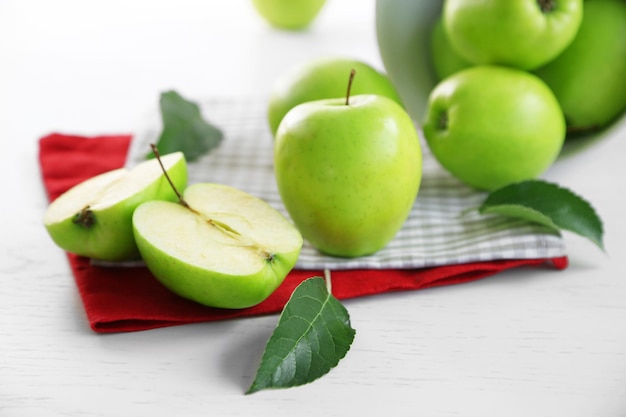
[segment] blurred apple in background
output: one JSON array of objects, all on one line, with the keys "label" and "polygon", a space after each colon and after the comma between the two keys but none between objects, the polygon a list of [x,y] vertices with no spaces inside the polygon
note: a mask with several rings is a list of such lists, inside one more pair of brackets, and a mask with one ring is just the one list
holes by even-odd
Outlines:
[{"label": "blurred apple in background", "polygon": [[565,136],[565,121],[557,100],[546,84],[537,77],[525,71],[501,66],[474,66],[448,77],[435,87],[430,96],[423,126],[424,135],[432,152],[443,167],[466,184],[479,189],[493,190],[512,183],[540,176],[556,159],[562,147]]},{"label": "blurred apple in background", "polygon": [[305,102],[322,99],[346,97],[347,76],[353,68],[358,75],[354,80],[352,87],[352,95],[365,94],[377,94],[385,96],[401,104],[400,96],[386,74],[380,72],[367,63],[348,58],[327,57],[301,63],[291,68],[278,79],[273,85],[268,108],[268,120],[272,134],[275,134],[282,119],[288,111],[297,105]]},{"label": "blurred apple in background", "polygon": [[323,7],[327,0],[251,0],[259,14],[275,27],[287,30],[302,30],[306,28],[311,24]]},{"label": "blurred apple in background", "polygon": [[584,2],[584,17],[579,30],[574,40],[563,53],[543,67],[539,68],[535,73],[551,87],[560,103],[565,115],[569,131],[573,133],[586,132],[603,128],[626,110],[626,2],[621,0],[598,0]]},{"label": "blurred apple in background", "polygon": [[[610,107],[618,113],[599,130],[589,131],[584,135],[587,143],[592,143],[591,139],[606,137],[614,132],[623,132],[626,127],[626,109],[618,110],[626,95],[624,88],[624,58],[625,36],[616,23],[622,14],[616,10],[610,19],[594,19],[593,15],[600,15],[595,10],[599,4],[612,3],[604,7],[622,8],[626,2],[619,0],[588,0],[583,2],[582,19],[574,36],[563,52],[533,72],[541,76],[552,89],[568,119],[570,130],[584,130],[575,126],[573,113],[567,110],[570,106],[580,112],[590,104],[593,110],[606,116],[604,120],[610,119]],[[407,110],[416,121],[423,121],[429,95],[440,80],[435,69],[432,43],[436,24],[442,17],[445,1],[434,0],[409,1],[403,0],[376,0],[376,27],[378,44],[385,70],[396,87]],[[581,38],[592,38],[585,32],[592,32],[587,28],[583,28],[583,21],[586,27],[593,19],[600,26],[596,31],[611,35],[611,39],[590,51],[580,52],[574,57],[567,49],[581,47],[573,44],[579,30]],[[550,23],[555,16],[544,16],[535,22]],[[585,73],[580,82],[571,81],[576,73]],[[610,91],[603,99],[599,95],[601,90]],[[591,19],[585,19],[585,9],[589,9]],[[518,0],[500,3],[523,3]],[[559,62],[563,62],[567,68],[560,68]],[[590,94],[583,98],[583,90]],[[466,3],[476,4],[481,2],[467,1]],[[570,2],[561,2],[561,7]],[[595,65],[602,68],[594,70]],[[587,149],[578,146],[578,150]],[[571,145],[567,150],[574,150]]]},{"label": "blurred apple in background", "polygon": [[439,81],[461,70],[474,65],[458,54],[451,44],[443,25],[443,20],[440,16],[436,22],[432,31],[430,47],[433,67],[437,80]]},{"label": "blurred apple in background", "polygon": [[583,16],[583,0],[483,0],[479,1],[457,0],[445,0],[443,4],[444,27],[454,48],[465,59],[476,64],[499,64],[525,69],[534,69],[548,62],[564,50],[574,38]]},{"label": "blurred apple in background", "polygon": [[[381,249],[394,238],[408,216],[416,198],[421,180],[422,161],[420,144],[414,124],[404,109],[392,99],[378,95],[357,95],[349,98],[349,104],[342,98],[320,100],[300,104],[289,111],[280,124],[276,138],[274,162],[277,184],[282,199],[291,217],[305,239],[321,251],[334,256],[353,257],[371,254]],[[344,86],[347,79],[344,72]]]}]

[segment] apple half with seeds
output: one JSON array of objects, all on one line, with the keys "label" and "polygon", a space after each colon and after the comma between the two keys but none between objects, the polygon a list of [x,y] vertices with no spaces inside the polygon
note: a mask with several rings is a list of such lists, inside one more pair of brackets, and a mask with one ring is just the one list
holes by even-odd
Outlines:
[{"label": "apple half with seeds", "polygon": [[[113,170],[93,177],[76,185],[57,198],[50,204],[43,217],[43,223],[53,241],[61,248],[68,252],[95,259],[107,261],[121,261],[138,259],[140,254],[134,240],[132,221],[133,212],[140,204],[150,200],[160,200],[177,201],[177,195],[168,182],[157,160],[150,160],[141,163],[131,169],[123,168]],[[162,163],[172,182],[181,190],[187,185],[187,164],[182,151],[162,156]]]},{"label": "apple half with seeds", "polygon": [[253,306],[265,300],[282,282],[295,265],[301,250],[303,239],[297,228],[282,214],[263,200],[230,186],[208,183],[198,183],[188,187],[178,203],[159,201],[150,201],[139,206],[132,216],[135,238],[142,257],[152,274],[164,285],[178,295],[206,306],[235,309]]}]

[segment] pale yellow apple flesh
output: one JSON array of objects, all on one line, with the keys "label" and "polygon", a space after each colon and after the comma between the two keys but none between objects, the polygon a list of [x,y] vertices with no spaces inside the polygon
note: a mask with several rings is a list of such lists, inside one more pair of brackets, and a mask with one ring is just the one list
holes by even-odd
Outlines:
[{"label": "pale yellow apple flesh", "polygon": [[133,218],[135,237],[143,259],[152,272],[164,285],[177,294],[208,306],[227,308],[243,308],[258,304],[269,296],[283,281],[296,262],[302,246],[302,238],[296,227],[278,211],[262,200],[239,190],[223,185],[202,183],[188,187],[183,198],[187,205],[156,201],[143,204],[137,208]]},{"label": "pale yellow apple flesh", "polygon": [[46,226],[61,222],[80,213],[85,207],[92,208],[99,203],[99,197],[103,195],[121,181],[128,173],[127,169],[121,168],[101,174],[86,180],[73,187],[53,201],[45,212],[43,221]]},{"label": "pale yellow apple flesh", "polygon": [[[121,168],[98,175],[76,185],[57,198],[50,204],[43,217],[43,223],[52,238],[58,246],[69,252],[97,259],[115,261],[137,258],[139,254],[134,241],[132,230],[132,213],[137,206],[146,201],[155,199],[173,201],[177,200],[175,193],[167,181],[157,160],[148,160],[131,169]],[[187,180],[186,161],[181,151],[161,157],[162,163],[177,187],[184,190]]]}]

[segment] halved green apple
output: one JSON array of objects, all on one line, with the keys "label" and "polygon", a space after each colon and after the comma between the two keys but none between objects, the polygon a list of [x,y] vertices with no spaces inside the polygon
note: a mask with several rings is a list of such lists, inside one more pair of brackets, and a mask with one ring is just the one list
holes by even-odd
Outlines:
[{"label": "halved green apple", "polygon": [[301,234],[289,220],[263,200],[230,186],[207,183],[200,183],[188,186],[179,204],[161,201],[146,202],[138,207],[133,216],[135,238],[143,260],[156,278],[173,292],[183,297],[207,306],[223,308],[246,308],[262,302],[281,284],[298,259],[303,241]]},{"label": "halved green apple", "polygon": [[[178,197],[168,182],[157,160],[148,160],[130,169],[121,168],[98,175],[76,185],[53,201],[44,214],[43,223],[54,242],[61,248],[68,252],[95,259],[109,261],[118,261],[139,259],[139,252],[135,243],[132,228],[132,215],[137,206],[149,200],[159,200],[176,201]],[[187,183],[187,165],[183,152],[175,152],[161,158],[164,167],[170,178],[178,189],[184,189]]]}]

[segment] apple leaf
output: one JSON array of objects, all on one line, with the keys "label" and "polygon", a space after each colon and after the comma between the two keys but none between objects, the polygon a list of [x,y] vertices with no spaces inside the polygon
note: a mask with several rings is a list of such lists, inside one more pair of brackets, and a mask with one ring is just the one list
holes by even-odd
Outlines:
[{"label": "apple leaf", "polygon": [[302,385],[314,381],[330,371],[347,354],[356,332],[350,325],[349,314],[343,305],[330,293],[323,278],[313,277],[304,281],[295,289],[281,314],[278,324],[267,343],[255,379],[246,394],[270,388],[284,388]]},{"label": "apple leaf", "polygon": [[542,224],[557,230],[567,230],[590,240],[603,250],[603,227],[602,222],[591,204],[571,191],[556,184],[540,180],[528,180],[506,186],[490,193],[479,209],[480,214],[492,213],[520,218]]},{"label": "apple leaf", "polygon": [[160,99],[160,109],[163,128],[157,143],[157,148],[162,155],[178,151],[182,151],[188,161],[193,161],[200,157],[219,145],[223,137],[223,132],[203,119],[199,106],[195,103],[187,100],[175,91],[161,92]]}]

